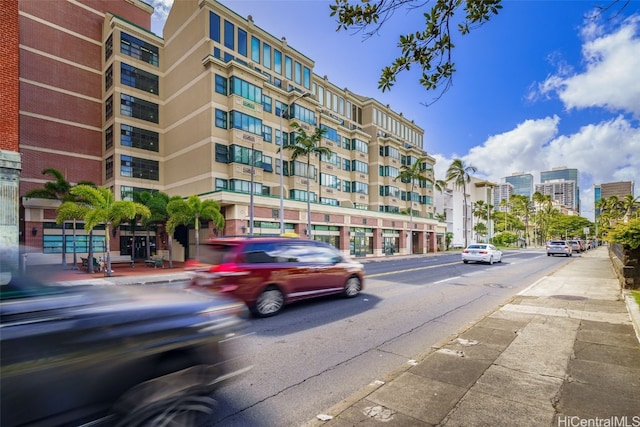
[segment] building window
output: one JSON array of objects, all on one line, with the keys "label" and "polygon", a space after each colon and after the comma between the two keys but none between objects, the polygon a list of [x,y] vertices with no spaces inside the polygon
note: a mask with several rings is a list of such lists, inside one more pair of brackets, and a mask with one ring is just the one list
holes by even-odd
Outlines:
[{"label": "building window", "polygon": [[259,65],[260,61],[260,40],[254,36],[252,36],[251,39],[251,60]]},{"label": "building window", "polygon": [[320,203],[323,204],[334,206],[339,206],[339,203],[337,199],[336,199],[321,197],[320,199]]},{"label": "building window", "polygon": [[105,73],[105,91],[107,91],[113,84],[113,64],[111,64],[108,68]]},{"label": "building window", "polygon": [[356,138],[355,137],[352,141],[351,145],[351,149],[357,151],[361,152],[365,154],[368,154],[368,145],[367,143]]},{"label": "building window", "polygon": [[216,143],[215,146],[215,162],[226,163],[224,164],[229,163],[228,148],[227,146],[222,144]]},{"label": "building window", "polygon": [[121,138],[120,136],[121,145],[155,152],[159,152],[159,133],[143,129],[128,125],[121,124]]},{"label": "building window", "polygon": [[351,190],[353,193],[366,194],[364,195],[369,194],[368,191],[368,184],[356,181],[353,181],[351,185]]},{"label": "building window", "polygon": [[210,38],[215,41],[219,43],[220,43],[220,16],[212,12],[210,12],[210,21],[209,26]]},{"label": "building window", "polygon": [[269,126],[263,124],[262,132],[262,136],[264,141],[270,143],[272,142],[272,128]]},{"label": "building window", "polygon": [[113,95],[112,95],[106,100],[105,105],[105,120],[106,120],[110,119],[113,115]]},{"label": "building window", "polygon": [[218,178],[216,178],[215,181],[215,190],[227,190],[228,188],[228,181],[224,179]]},{"label": "building window", "polygon": [[340,138],[336,129],[331,128],[325,125],[321,125],[321,128],[326,129],[326,131],[324,135],[324,138],[328,139],[337,143],[338,145],[340,142]]},{"label": "building window", "polygon": [[303,86],[307,89],[309,89],[311,84],[310,82],[311,78],[311,72],[309,68],[308,67],[304,67],[303,80]]},{"label": "building window", "polygon": [[153,94],[158,94],[159,86],[159,77],[156,75],[134,67],[124,63],[121,63],[121,84],[129,86]]},{"label": "building window", "polygon": [[356,160],[352,160],[352,171],[355,171],[368,174],[368,163]]},{"label": "building window", "polygon": [[[251,183],[250,181],[241,180],[235,179],[231,179],[229,184],[230,190],[238,192],[246,193],[250,193]],[[253,186],[254,186],[253,191],[254,194],[263,194],[263,187],[261,183],[255,182],[254,181]]]},{"label": "building window", "polygon": [[[307,201],[307,192],[303,190],[299,190],[293,189],[289,191],[290,195],[290,198],[296,200],[303,201]],[[310,201],[315,203],[316,201],[316,195],[314,192],[310,192]]]},{"label": "building window", "polygon": [[316,123],[315,112],[311,110],[296,104],[293,104],[291,109],[293,113],[293,118],[309,124],[315,126]]},{"label": "building window", "polygon": [[271,157],[263,155],[262,157],[261,164],[262,169],[267,172],[273,172],[273,161]]},{"label": "building window", "polygon": [[300,85],[302,80],[302,65],[298,62],[296,61],[294,65],[294,80],[296,84]]},{"label": "building window", "polygon": [[253,150],[249,148],[237,145],[231,145],[229,151],[229,159],[230,163],[237,163],[249,165],[251,164],[251,156],[253,151],[253,163],[255,167],[261,167],[262,155],[262,151],[257,150]]},{"label": "building window", "polygon": [[158,123],[158,105],[126,94],[121,94],[121,106],[120,110],[122,115],[136,118],[154,123]]},{"label": "building window", "polygon": [[245,57],[247,57],[247,45],[248,41],[247,37],[247,33],[245,30],[238,28],[237,34],[238,40],[238,53],[244,56]]},{"label": "building window", "polygon": [[216,74],[215,77],[215,92],[226,96],[228,95],[227,88],[227,79],[223,76]]},{"label": "building window", "polygon": [[271,46],[268,44],[263,42],[263,64],[265,68],[271,69]]},{"label": "building window", "polygon": [[144,192],[153,193],[159,191],[147,188],[130,186],[121,186],[120,189],[121,196],[121,200],[133,201],[135,194],[139,194]]},{"label": "building window", "polygon": [[272,112],[272,98],[268,96],[263,94],[262,101],[262,106],[264,111],[270,113]]},{"label": "building window", "polygon": [[317,173],[317,169],[315,165],[308,165],[305,163],[298,161],[293,161],[292,164],[291,176],[298,176],[311,179],[316,181]]},{"label": "building window", "polygon": [[134,157],[126,155],[121,155],[121,160],[120,170],[121,176],[128,177],[152,180],[157,181],[159,180],[159,163],[158,161]]},{"label": "building window", "polygon": [[113,124],[106,129],[105,134],[105,150],[108,150],[113,147]]},{"label": "building window", "polygon": [[262,120],[252,116],[243,113],[238,111],[230,111],[231,119],[231,128],[239,129],[248,132],[258,135],[262,135]]},{"label": "building window", "polygon": [[110,34],[105,43],[105,63],[108,58],[110,58],[113,53],[113,34]]},{"label": "building window", "polygon": [[235,45],[234,35],[235,25],[225,20],[224,23],[224,46],[232,50],[235,50]]},{"label": "building window", "polygon": [[282,73],[282,55],[280,51],[276,49],[274,49],[274,71],[279,74],[281,75]]},{"label": "building window", "polygon": [[253,101],[257,103],[262,103],[263,100],[262,95],[262,88],[252,84],[237,77],[234,76],[230,78],[230,89],[232,94],[238,95],[246,99]]},{"label": "building window", "polygon": [[105,179],[107,180],[113,178],[114,168],[114,160],[113,156],[111,156],[106,159],[105,164]]},{"label": "building window", "polygon": [[228,117],[227,112],[222,110],[216,109],[215,112],[215,126],[219,128],[226,129],[228,128]]},{"label": "building window", "polygon": [[330,175],[325,173],[321,173],[320,176],[320,181],[321,185],[331,188],[337,189],[340,190],[341,188],[341,183],[340,179],[336,176],[334,175]]},{"label": "building window", "polygon": [[150,64],[157,67],[159,64],[159,60],[158,47],[143,41],[123,32],[121,35],[121,51],[122,53]]},{"label": "building window", "polygon": [[290,80],[292,79],[293,67],[293,63],[292,58],[287,55],[285,55],[285,78],[289,79]]}]

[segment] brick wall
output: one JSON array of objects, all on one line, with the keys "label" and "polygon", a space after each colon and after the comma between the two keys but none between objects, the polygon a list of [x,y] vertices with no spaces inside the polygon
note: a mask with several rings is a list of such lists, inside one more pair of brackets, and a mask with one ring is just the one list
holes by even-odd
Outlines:
[{"label": "brick wall", "polygon": [[0,38],[2,42],[0,46],[0,87],[2,87],[2,95],[0,99],[0,149],[10,151],[19,151],[19,139],[18,135],[19,123],[19,43],[18,20],[18,2],[14,0],[0,0]]}]

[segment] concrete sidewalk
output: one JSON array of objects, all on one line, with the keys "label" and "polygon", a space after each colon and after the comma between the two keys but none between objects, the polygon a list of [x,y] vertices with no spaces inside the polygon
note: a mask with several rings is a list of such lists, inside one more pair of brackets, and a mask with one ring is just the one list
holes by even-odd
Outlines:
[{"label": "concrete sidewalk", "polygon": [[466,329],[436,345],[390,374],[377,380],[307,423],[305,427],[373,425],[406,426],[640,426],[640,347],[637,328],[640,315],[635,304],[627,304],[606,247],[599,247],[573,259],[553,274],[538,281],[492,313]]}]

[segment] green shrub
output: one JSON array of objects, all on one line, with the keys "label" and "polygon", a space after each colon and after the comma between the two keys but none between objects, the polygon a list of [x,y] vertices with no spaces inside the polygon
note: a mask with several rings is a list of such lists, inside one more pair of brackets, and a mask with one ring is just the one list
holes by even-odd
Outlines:
[{"label": "green shrub", "polygon": [[640,245],[640,218],[635,218],[626,223],[622,223],[618,224],[608,231],[606,238],[610,243],[618,243],[630,249],[637,249]]}]

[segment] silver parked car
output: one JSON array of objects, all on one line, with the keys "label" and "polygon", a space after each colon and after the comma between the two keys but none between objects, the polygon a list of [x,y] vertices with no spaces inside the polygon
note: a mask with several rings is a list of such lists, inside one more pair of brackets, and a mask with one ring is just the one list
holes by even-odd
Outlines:
[{"label": "silver parked car", "polygon": [[552,240],[547,243],[546,248],[547,252],[547,256],[556,255],[563,255],[568,257],[572,256],[572,252],[573,252],[571,244],[565,240]]}]

